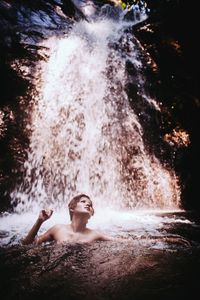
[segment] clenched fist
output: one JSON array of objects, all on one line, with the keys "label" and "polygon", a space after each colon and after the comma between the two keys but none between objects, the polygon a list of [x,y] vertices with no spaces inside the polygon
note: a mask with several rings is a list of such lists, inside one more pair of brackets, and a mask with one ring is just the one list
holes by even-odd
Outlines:
[{"label": "clenched fist", "polygon": [[44,209],[40,211],[39,216],[39,220],[43,222],[49,219],[53,213],[53,210],[51,209]]}]

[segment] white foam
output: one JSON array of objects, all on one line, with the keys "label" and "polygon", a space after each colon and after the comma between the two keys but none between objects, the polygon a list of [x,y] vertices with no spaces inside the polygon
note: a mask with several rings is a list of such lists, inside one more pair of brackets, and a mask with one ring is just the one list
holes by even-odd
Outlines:
[{"label": "white foam", "polygon": [[[188,224],[193,224],[187,219],[175,214],[182,212],[180,211],[140,210],[130,211],[118,211],[105,207],[104,209],[100,208],[95,211],[95,215],[88,221],[88,227],[113,235],[131,234],[131,235],[139,238],[144,235],[161,235],[161,231],[167,224],[171,224],[171,225],[179,223]],[[21,214],[4,214],[0,219],[0,232],[2,236],[1,241],[1,245],[16,244],[26,235],[36,221],[39,211],[37,213],[29,212]],[[39,235],[56,224],[68,224],[70,221],[67,208],[64,208],[59,211],[55,211],[50,219],[44,222],[39,232]],[[167,216],[164,214],[167,213]]]}]

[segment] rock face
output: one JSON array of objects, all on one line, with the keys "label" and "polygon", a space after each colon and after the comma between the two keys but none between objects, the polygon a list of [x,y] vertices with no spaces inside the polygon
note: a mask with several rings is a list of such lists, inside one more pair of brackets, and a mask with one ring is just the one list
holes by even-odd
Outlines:
[{"label": "rock face", "polygon": [[0,87],[1,91],[0,114],[0,146],[2,150],[0,161],[0,187],[1,209],[12,209],[9,204],[10,200],[9,193],[13,188],[22,175],[21,167],[26,158],[26,150],[29,144],[28,133],[25,128],[25,124],[31,110],[31,91],[36,67],[39,60],[44,60],[45,56],[40,53],[43,49],[40,42],[54,34],[61,35],[69,29],[75,17],[75,11],[70,1],[44,1],[40,0],[30,4],[26,1],[1,1],[0,6],[0,45],[1,63],[0,74],[1,78]]},{"label": "rock face", "polygon": [[164,126],[160,128],[160,134],[164,136],[168,133],[172,132],[174,128],[183,129],[189,134],[190,140],[189,145],[185,147],[182,145],[174,144],[174,166],[181,179],[182,185],[182,199],[183,203],[186,208],[195,208],[200,212],[200,206],[195,196],[198,191],[198,176],[199,164],[198,160],[199,146],[198,136],[199,120],[200,97],[199,80],[199,69],[197,63],[200,49],[196,41],[195,29],[198,25],[198,10],[196,1],[168,1],[154,1],[148,0],[147,3],[150,10],[150,15],[144,25],[134,29],[135,34],[151,57],[155,61],[154,72],[149,74],[150,89],[153,95],[163,103],[163,112],[162,119],[166,121]]},{"label": "rock face", "polygon": [[139,241],[127,242],[123,243],[109,242],[97,242],[91,245],[59,245],[61,246],[48,245],[34,248],[28,246],[24,247],[20,246],[0,250],[0,260],[2,276],[1,281],[1,299],[5,300],[20,299],[71,299],[103,300],[112,299],[121,300],[138,299],[186,299],[190,298],[194,291],[198,292],[199,264],[198,256],[200,251],[184,245],[176,246],[176,251],[172,244],[170,249],[153,249],[150,241],[143,242]]}]

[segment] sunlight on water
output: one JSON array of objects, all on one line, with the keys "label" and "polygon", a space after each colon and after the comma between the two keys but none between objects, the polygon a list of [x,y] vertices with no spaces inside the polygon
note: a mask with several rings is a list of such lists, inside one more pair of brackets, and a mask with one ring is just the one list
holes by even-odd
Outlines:
[{"label": "sunlight on water", "polygon": [[[77,193],[88,193],[94,201],[96,207],[111,207],[115,209],[128,208],[152,208],[175,209],[179,206],[180,194],[178,180],[173,170],[167,169],[154,156],[149,154],[145,147],[143,140],[143,130],[136,115],[130,105],[125,89],[127,79],[126,68],[126,58],[130,60],[138,70],[142,66],[133,40],[125,32],[128,23],[117,23],[112,20],[106,19],[89,23],[83,20],[76,23],[71,31],[67,36],[62,38],[54,37],[44,42],[44,46],[49,49],[49,60],[41,64],[40,81],[36,87],[37,95],[34,99],[34,104],[31,123],[26,126],[31,129],[30,148],[27,160],[24,165],[25,172],[23,181],[12,194],[13,203],[17,204],[15,208],[17,212],[33,210],[36,206],[43,207],[50,205],[56,209],[61,207]],[[138,84],[143,83],[138,76]],[[114,47],[117,42],[118,47]]]}]

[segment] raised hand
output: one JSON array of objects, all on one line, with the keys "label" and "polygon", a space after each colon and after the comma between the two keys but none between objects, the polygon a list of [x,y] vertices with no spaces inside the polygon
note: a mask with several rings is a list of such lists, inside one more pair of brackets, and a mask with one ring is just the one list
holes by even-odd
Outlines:
[{"label": "raised hand", "polygon": [[39,216],[39,220],[43,222],[49,219],[53,213],[53,210],[51,209],[44,209],[40,211]]}]

